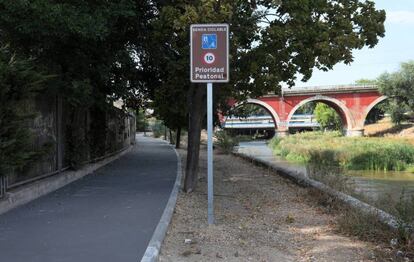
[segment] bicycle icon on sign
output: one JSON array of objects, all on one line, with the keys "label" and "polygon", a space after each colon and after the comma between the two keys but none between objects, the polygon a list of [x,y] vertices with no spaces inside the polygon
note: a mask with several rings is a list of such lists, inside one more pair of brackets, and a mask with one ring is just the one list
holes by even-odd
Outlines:
[{"label": "bicycle icon on sign", "polygon": [[203,34],[202,37],[202,49],[216,49],[217,47],[217,35],[215,34]]}]

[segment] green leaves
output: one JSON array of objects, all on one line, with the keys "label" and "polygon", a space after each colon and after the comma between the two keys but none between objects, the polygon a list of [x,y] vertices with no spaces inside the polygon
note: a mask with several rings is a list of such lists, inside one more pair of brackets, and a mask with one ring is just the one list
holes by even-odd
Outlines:
[{"label": "green leaves", "polygon": [[22,167],[30,161],[32,157],[36,155],[30,147],[30,141],[31,135],[30,130],[26,127],[26,122],[32,117],[32,113],[26,110],[27,106],[36,93],[41,89],[41,85],[48,77],[37,73],[30,61],[20,59],[14,54],[10,52],[9,47],[1,47],[0,50],[0,141],[0,175],[4,175],[9,173],[14,169]]},{"label": "green leaves", "polygon": [[414,61],[410,61],[402,64],[399,71],[394,73],[385,73],[378,78],[377,80],[381,93],[389,97],[391,101],[390,106],[391,117],[394,123],[400,124],[404,120],[406,119],[405,113],[408,111],[413,111],[414,109]]},{"label": "green leaves", "polygon": [[336,111],[334,109],[327,105],[323,103],[317,103],[314,112],[317,122],[321,125],[322,129],[340,130],[342,126],[342,122],[340,117]]},{"label": "green leaves", "polygon": [[[148,76],[148,71],[141,66],[137,55],[143,52],[142,47],[148,32],[148,24],[154,17],[155,6],[153,1],[133,0],[103,1],[77,0],[16,0],[12,1],[0,0],[0,29],[1,35],[0,44],[9,44],[10,53],[15,53],[21,58],[31,58],[30,66],[9,65],[0,58],[0,93],[2,101],[0,112],[1,134],[0,172],[22,165],[31,154],[27,146],[30,133],[27,127],[22,128],[27,117],[20,114],[19,107],[24,108],[26,102],[38,86],[40,81],[36,75],[37,70],[54,77],[42,83],[46,93],[51,96],[58,95],[70,103],[65,125],[67,129],[66,147],[70,153],[66,157],[72,161],[82,161],[87,158],[83,154],[89,146],[85,138],[87,131],[94,139],[91,143],[99,152],[105,144],[102,139],[105,114],[112,108],[112,102],[122,97],[127,105],[135,108],[141,106],[143,94],[148,91],[143,79]],[[87,111],[99,112],[91,116],[92,128],[86,130],[85,123],[81,118]]]},{"label": "green leaves", "polygon": [[13,50],[22,55],[35,58],[37,66],[42,68],[49,73],[58,76],[50,84],[50,90],[65,95],[73,105],[86,107],[98,104],[110,104],[112,100],[121,97],[125,99],[135,98],[130,91],[139,89],[141,84],[139,77],[140,73],[135,53],[140,51],[149,20],[154,16],[152,7],[149,2],[136,0],[106,1],[66,0],[62,1],[40,0],[29,1],[23,0],[10,1],[0,0],[0,28],[2,32],[2,41],[8,42]]},{"label": "green leaves", "polygon": [[[385,11],[376,11],[374,4],[369,1],[339,1],[321,0],[319,1],[283,1],[279,4],[275,5],[270,4],[275,11],[276,19],[269,24],[263,31],[263,45],[259,46],[257,50],[263,49],[263,52],[277,54],[272,62],[273,72],[279,72],[279,80],[292,85],[298,71],[305,81],[310,78],[314,67],[324,70],[331,69],[336,63],[341,62],[349,63],[353,61],[352,49],[360,49],[365,45],[372,47],[376,45],[379,37],[384,36],[384,29]],[[268,12],[273,9],[269,8]]]},{"label": "green leaves", "polygon": [[[292,86],[299,75],[305,81],[311,77],[314,69],[329,70],[339,62],[349,63],[353,61],[352,51],[366,46],[372,47],[377,44],[379,38],[384,36],[385,11],[375,9],[374,2],[351,0],[282,1],[264,0],[257,1],[237,0],[205,0],[193,1],[179,0],[177,1],[157,1],[158,15],[150,24],[151,31],[144,48],[145,52],[140,57],[144,68],[149,68],[155,82],[148,82],[154,103],[160,117],[166,119],[171,117],[171,111],[162,109],[162,104],[177,105],[177,114],[184,118],[187,113],[186,106],[192,86],[189,82],[189,26],[194,23],[229,23],[231,32],[230,46],[231,82],[216,89],[216,100],[220,108],[225,110],[228,96],[241,100],[266,94],[270,92],[279,93],[282,83]],[[165,95],[174,90],[171,96]]]}]

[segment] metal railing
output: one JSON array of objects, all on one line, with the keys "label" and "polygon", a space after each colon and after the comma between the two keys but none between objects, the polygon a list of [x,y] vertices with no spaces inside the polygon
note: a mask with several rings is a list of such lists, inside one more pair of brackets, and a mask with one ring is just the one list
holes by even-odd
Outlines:
[{"label": "metal railing", "polygon": [[292,87],[293,88],[282,88],[282,93],[285,94],[301,92],[306,92],[327,91],[331,91],[352,90],[374,90],[378,89],[377,85],[364,85],[354,84],[351,84],[347,85],[336,85],[316,86]]},{"label": "metal railing", "polygon": [[[64,165],[62,143],[60,139],[56,139],[56,151],[51,151],[50,155],[53,155],[50,167],[42,169],[35,169],[39,166],[32,165],[29,167],[36,171],[29,174],[14,174],[0,175],[0,199],[7,196],[7,192],[16,188],[53,176],[58,175],[71,168],[66,164]],[[112,152],[108,152],[102,156],[82,162],[81,165],[92,163],[94,163],[117,154],[127,149],[130,145],[135,143],[135,116],[130,114],[124,118],[124,121],[129,121],[129,125],[125,125],[130,129],[123,130],[123,138],[120,145],[115,147]],[[56,131],[56,136],[61,137],[61,128],[55,127]],[[46,163],[48,162],[42,160],[39,164]],[[58,116],[58,113],[53,114]]]}]

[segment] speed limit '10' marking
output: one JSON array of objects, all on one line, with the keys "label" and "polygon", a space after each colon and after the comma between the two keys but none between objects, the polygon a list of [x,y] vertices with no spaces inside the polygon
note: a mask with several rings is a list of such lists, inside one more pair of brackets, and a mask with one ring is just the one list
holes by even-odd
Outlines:
[{"label": "speed limit '10' marking", "polygon": [[204,56],[204,62],[208,64],[210,64],[214,63],[216,59],[214,54],[212,53],[206,53]]}]

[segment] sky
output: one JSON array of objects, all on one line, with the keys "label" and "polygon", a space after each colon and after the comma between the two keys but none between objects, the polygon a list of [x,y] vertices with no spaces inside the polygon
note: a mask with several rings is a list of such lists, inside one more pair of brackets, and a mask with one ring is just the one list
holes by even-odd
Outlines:
[{"label": "sky", "polygon": [[315,70],[312,77],[308,82],[304,83],[299,80],[296,82],[296,86],[310,86],[333,85],[352,84],[357,80],[362,78],[369,79],[374,79],[385,72],[394,72],[398,70],[400,63],[405,61],[414,60],[414,0],[373,0],[376,4],[377,9],[384,9],[388,15],[385,24],[386,33],[384,38],[380,38],[379,42],[373,49],[365,48],[354,51],[354,61],[351,65],[337,64],[331,71],[325,72]]}]

